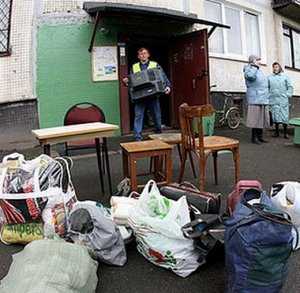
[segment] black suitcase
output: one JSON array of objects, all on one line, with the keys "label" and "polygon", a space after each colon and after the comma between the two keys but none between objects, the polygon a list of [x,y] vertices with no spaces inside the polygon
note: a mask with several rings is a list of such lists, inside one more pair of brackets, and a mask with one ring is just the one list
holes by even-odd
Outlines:
[{"label": "black suitcase", "polygon": [[195,186],[188,182],[184,182],[180,184],[174,183],[161,187],[160,190],[161,194],[166,197],[170,199],[177,200],[183,196],[186,196],[188,204],[194,207],[202,213],[209,214],[219,214],[221,201],[221,195],[213,193],[199,191]]}]

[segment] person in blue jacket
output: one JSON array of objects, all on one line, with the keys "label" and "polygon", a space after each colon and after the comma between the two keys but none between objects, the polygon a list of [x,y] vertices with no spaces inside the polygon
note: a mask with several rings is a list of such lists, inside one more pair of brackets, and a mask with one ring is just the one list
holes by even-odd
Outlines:
[{"label": "person in blue jacket", "polygon": [[254,55],[249,55],[249,63],[244,68],[244,76],[246,84],[247,90],[247,94],[246,92],[248,107],[247,115],[247,119],[246,126],[252,129],[252,143],[259,144],[268,142],[263,138],[263,129],[270,127],[270,117],[268,107],[269,102],[268,79],[260,68],[260,58]]},{"label": "person in blue jacket", "polygon": [[290,79],[287,75],[283,73],[283,70],[281,66],[278,62],[274,62],[272,66],[273,66],[273,74],[268,77],[269,90],[270,94],[269,98],[272,116],[272,119],[275,125],[275,131],[273,137],[279,137],[279,124],[283,124],[284,134],[284,138],[288,139],[287,128],[288,123],[289,119],[289,98],[291,98],[293,94],[293,87]]}]

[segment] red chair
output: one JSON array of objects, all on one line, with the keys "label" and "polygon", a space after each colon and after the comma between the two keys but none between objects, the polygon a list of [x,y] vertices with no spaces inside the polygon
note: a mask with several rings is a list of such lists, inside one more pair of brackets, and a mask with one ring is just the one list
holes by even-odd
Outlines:
[{"label": "red chair", "polygon": [[[103,173],[105,173],[105,167],[107,172],[110,193],[112,194],[112,190],[110,170],[108,153],[107,144],[107,138],[97,138],[94,140],[84,140],[69,142],[65,142],[65,152],[66,156],[70,156],[70,151],[83,149],[96,148],[97,152],[98,164],[100,177],[101,189],[104,194],[104,190]],[[67,112],[64,119],[64,125],[71,125],[87,123],[98,122],[105,122],[105,116],[102,110],[97,106],[91,103],[84,102],[75,105],[70,108]]]}]

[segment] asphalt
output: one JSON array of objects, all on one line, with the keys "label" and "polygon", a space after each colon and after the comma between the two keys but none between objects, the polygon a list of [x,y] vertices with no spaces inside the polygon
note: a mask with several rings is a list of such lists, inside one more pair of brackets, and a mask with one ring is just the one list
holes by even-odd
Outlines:
[{"label": "asphalt", "polygon": [[[124,267],[118,268],[100,264],[98,273],[99,279],[97,292],[108,293],[120,292],[125,293],[134,293],[138,292],[149,293],[163,292],[168,293],[200,293],[214,293],[225,292],[226,276],[224,261],[222,254],[217,256],[186,279],[182,279],[171,272],[155,266],[142,257],[137,251],[134,242],[127,247],[128,261]],[[241,179],[256,179],[261,181],[265,190],[269,191],[272,184],[280,181],[291,180],[300,181],[299,167],[300,163],[300,148],[293,145],[292,140],[287,141],[282,138],[276,139],[270,137],[270,131],[266,135],[270,143],[261,145],[254,145],[249,142],[249,129],[242,127],[235,131],[224,129],[215,130],[217,134],[240,139],[241,159]],[[92,153],[79,156],[75,156],[72,176],[79,200],[90,199],[100,201],[107,205],[109,201],[108,193],[101,196],[96,158]],[[224,195],[224,200],[233,187],[234,169],[231,154],[225,154],[219,157],[219,186],[214,185],[213,181],[212,162],[208,162],[206,191],[220,192]],[[293,293],[299,292],[300,284],[299,274],[300,270],[300,252],[294,252],[290,258],[290,265],[288,278],[282,292]],[[108,147],[112,150],[110,157],[113,185],[114,187],[122,178],[122,165],[120,153],[118,149],[118,139],[113,139]],[[2,279],[7,273],[12,260],[12,254],[22,249],[21,245],[6,246],[0,243],[0,278]],[[38,155],[41,151],[39,147],[21,151],[29,158]],[[175,182],[179,171],[179,158],[174,150],[174,180]],[[188,165],[184,179],[197,184]],[[140,170],[148,168],[147,162],[143,161],[139,167]],[[60,146],[55,149],[56,153],[62,151]],[[7,152],[1,152],[0,158]]]}]

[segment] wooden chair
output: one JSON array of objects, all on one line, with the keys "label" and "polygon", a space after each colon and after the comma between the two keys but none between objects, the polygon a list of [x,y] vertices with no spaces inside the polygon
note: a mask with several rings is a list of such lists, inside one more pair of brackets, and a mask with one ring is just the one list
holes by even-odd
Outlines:
[{"label": "wooden chair", "polygon": [[179,115],[182,138],[182,158],[179,178],[179,182],[181,182],[185,171],[185,163],[189,154],[195,154],[199,161],[199,172],[200,170],[199,187],[203,192],[205,183],[205,172],[207,159],[211,153],[213,155],[214,164],[215,184],[218,184],[218,173],[217,164],[218,152],[226,150],[232,152],[235,166],[235,182],[238,182],[240,173],[239,141],[234,139],[218,136],[208,136],[204,137],[203,130],[203,117],[211,115],[214,113],[214,109],[211,105],[195,106],[189,106],[185,103],[179,107]]},{"label": "wooden chair", "polygon": [[[65,155],[68,156],[70,155],[70,151],[84,149],[97,148],[97,155],[99,152],[98,160],[98,164],[100,176],[100,180],[102,193],[104,193],[104,184],[103,175],[106,171],[108,176],[109,190],[112,195],[112,185],[111,180],[109,160],[107,142],[107,138],[97,138],[94,140],[84,140],[68,142],[65,143]],[[105,116],[103,111],[96,105],[88,102],[84,102],[75,105],[70,108],[67,112],[64,118],[64,125],[70,125],[87,123],[96,122],[101,122],[105,123]]]}]

